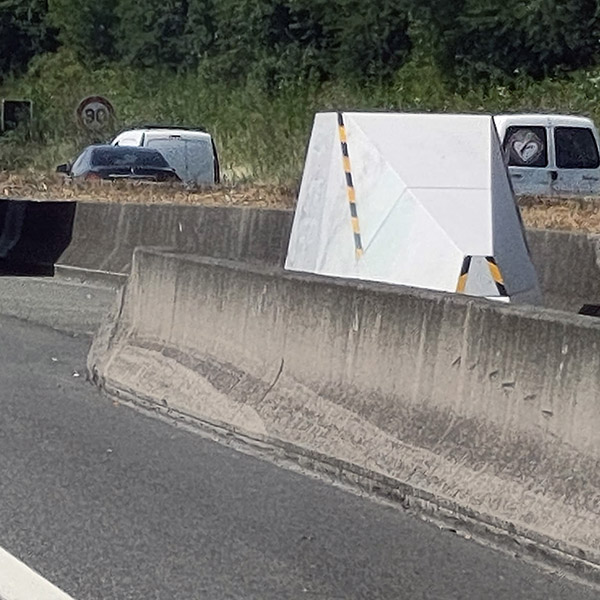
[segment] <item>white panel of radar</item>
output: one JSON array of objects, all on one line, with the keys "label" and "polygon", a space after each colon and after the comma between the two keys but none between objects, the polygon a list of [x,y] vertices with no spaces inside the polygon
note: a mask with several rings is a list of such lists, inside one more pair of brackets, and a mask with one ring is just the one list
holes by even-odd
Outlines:
[{"label": "white panel of radar", "polygon": [[371,113],[318,113],[314,121],[285,265],[286,269],[330,276],[383,282],[449,292],[455,292],[513,302],[540,303],[540,293],[536,273],[530,258],[519,213],[509,179],[499,139],[491,116],[475,115]]}]

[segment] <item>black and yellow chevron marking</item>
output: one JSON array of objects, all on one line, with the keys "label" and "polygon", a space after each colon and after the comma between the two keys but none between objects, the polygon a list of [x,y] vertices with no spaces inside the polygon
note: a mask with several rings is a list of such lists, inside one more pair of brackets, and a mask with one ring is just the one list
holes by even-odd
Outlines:
[{"label": "black and yellow chevron marking", "polygon": [[458,293],[464,293],[466,286],[469,271],[472,259],[471,255],[464,258],[459,278],[456,291]]},{"label": "black and yellow chevron marking", "polygon": [[356,194],[353,181],[352,173],[347,141],[346,131],[342,112],[338,112],[338,127],[343,159],[343,166],[345,174],[347,193],[350,208],[350,212],[354,238],[355,250],[355,254],[357,259],[361,257],[363,253],[363,249],[356,203]]},{"label": "black and yellow chevron marking", "polygon": [[[508,293],[506,289],[503,277],[497,263],[493,257],[489,256],[485,258],[490,270],[493,279],[500,296],[504,297],[508,297]],[[463,261],[463,263],[459,277],[456,292],[459,293],[464,293],[473,256],[466,256]]]},{"label": "black and yellow chevron marking", "polygon": [[486,260],[489,266],[492,276],[497,288],[500,295],[506,297],[508,296],[503,277],[494,257],[488,256]]}]

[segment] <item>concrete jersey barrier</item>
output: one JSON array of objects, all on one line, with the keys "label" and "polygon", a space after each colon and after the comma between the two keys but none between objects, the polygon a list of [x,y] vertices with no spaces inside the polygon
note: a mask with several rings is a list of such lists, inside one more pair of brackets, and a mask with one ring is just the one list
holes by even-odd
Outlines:
[{"label": "concrete jersey barrier", "polygon": [[[134,249],[138,246],[156,246],[206,256],[274,265],[284,264],[293,216],[293,211],[228,207],[129,205],[80,203],[75,214],[72,241],[56,263],[70,273],[100,271],[126,276],[129,272]],[[600,235],[546,230],[527,230],[527,240],[543,293],[545,306],[577,312],[584,303],[600,304]]]},{"label": "concrete jersey barrier", "polygon": [[87,363],[91,379],[113,393],[129,394],[175,411],[261,439],[285,442],[373,474],[422,491],[446,506],[462,507],[477,519],[505,529],[586,564],[600,566],[600,405],[600,321],[561,312],[509,306],[466,297],[377,284],[347,282],[286,272],[270,268],[138,248],[121,304],[96,337]]},{"label": "concrete jersey barrier", "polygon": [[[129,272],[134,249],[138,246],[150,246],[174,249],[200,255],[274,265],[284,264],[293,216],[293,211],[234,207],[155,205],[79,202],[37,202],[0,200],[0,268],[16,271],[45,270],[49,273],[56,267],[69,276],[111,275],[124,279]],[[600,304],[599,236],[546,230],[528,230],[527,238],[547,306],[576,312],[584,303]],[[22,217],[23,223],[19,232],[14,228]],[[9,220],[6,213],[11,206],[14,214]]]},{"label": "concrete jersey barrier", "polygon": [[79,203],[75,216],[72,242],[57,263],[64,267],[73,267],[84,270],[95,270],[124,275],[129,273],[134,249],[138,246],[166,247],[195,254],[276,264],[283,260],[291,226],[291,214],[285,211],[231,207]]},{"label": "concrete jersey barrier", "polygon": [[78,272],[84,277],[95,272],[125,278],[129,272],[134,249],[138,246],[166,247],[196,254],[272,264],[282,263],[285,257],[293,213],[289,211],[235,207],[168,205],[150,205],[84,202],[43,202],[12,200],[0,200],[0,267],[22,270],[45,268],[50,272],[55,266],[75,276]]},{"label": "concrete jersey barrier", "polygon": [[583,304],[600,304],[600,236],[595,234],[546,230],[528,230],[527,238],[532,258],[544,296],[544,306],[577,312]]}]

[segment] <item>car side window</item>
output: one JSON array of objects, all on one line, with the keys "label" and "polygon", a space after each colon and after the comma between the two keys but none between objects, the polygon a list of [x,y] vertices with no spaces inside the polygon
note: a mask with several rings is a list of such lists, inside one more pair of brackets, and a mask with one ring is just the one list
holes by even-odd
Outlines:
[{"label": "car side window", "polygon": [[504,150],[507,157],[509,166],[526,167],[548,167],[547,132],[546,127],[538,126],[511,126],[507,128],[504,140]]},{"label": "car side window", "polygon": [[556,160],[557,168],[566,169],[594,169],[600,166],[600,158],[595,138],[591,129],[583,127],[555,127]]}]

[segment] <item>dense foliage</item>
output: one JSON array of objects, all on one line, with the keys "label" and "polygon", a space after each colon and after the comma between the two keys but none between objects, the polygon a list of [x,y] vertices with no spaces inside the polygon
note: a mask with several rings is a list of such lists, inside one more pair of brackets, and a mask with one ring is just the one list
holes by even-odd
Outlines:
[{"label": "dense foliage", "polygon": [[22,71],[34,56],[55,48],[55,33],[49,25],[47,1],[43,0],[0,0],[0,79],[5,73]]},{"label": "dense foliage", "polygon": [[0,136],[0,168],[49,168],[72,157],[90,140],[74,118],[75,107],[86,94],[108,95],[118,111],[114,129],[149,123],[207,127],[217,140],[227,178],[290,182],[298,181],[313,115],[318,110],[519,111],[559,111],[585,113],[600,120],[600,22],[596,0],[337,0],[91,0],[0,0],[0,97],[30,98],[34,106],[33,136],[11,131]]},{"label": "dense foliage", "polygon": [[538,78],[587,66],[597,61],[600,48],[600,21],[598,17],[598,2],[594,0],[512,0],[460,0],[460,10],[447,21],[441,50],[446,61],[461,76],[471,78],[492,77],[498,79],[508,79],[520,73]]},{"label": "dense foliage", "polygon": [[509,81],[517,75],[540,77],[598,63],[600,52],[600,23],[597,0],[399,0],[233,0],[33,0],[0,0],[0,75],[23,67],[34,55],[52,50],[57,41],[90,65],[108,61],[144,67],[166,66],[175,70],[201,68],[217,77],[237,80],[250,78],[269,87],[284,81],[303,79],[322,81],[342,78],[363,81],[381,81],[394,75],[410,57],[414,47],[430,47],[434,58],[444,71],[459,82],[488,79]]},{"label": "dense foliage", "polygon": [[115,39],[118,34],[119,21],[116,14],[119,0],[48,0],[48,10],[47,21],[57,29],[59,39],[63,46],[73,50],[80,56],[90,62],[116,58]]}]

